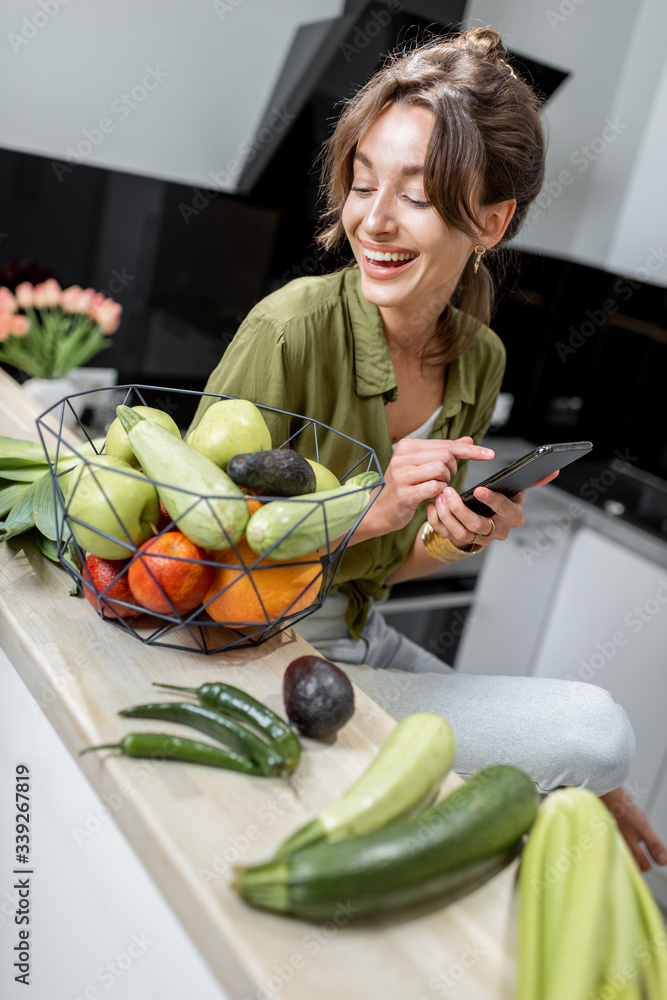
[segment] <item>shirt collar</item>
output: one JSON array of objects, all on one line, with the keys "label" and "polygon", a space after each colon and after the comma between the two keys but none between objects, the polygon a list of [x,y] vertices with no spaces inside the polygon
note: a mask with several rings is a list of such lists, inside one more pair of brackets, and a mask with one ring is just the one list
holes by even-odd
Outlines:
[{"label": "shirt collar", "polygon": [[361,278],[358,266],[354,266],[345,273],[344,279],[347,296],[348,310],[354,345],[355,390],[358,396],[384,395],[387,402],[395,400],[398,396],[396,378],[387,343],[378,307],[365,299],[361,291]]},{"label": "shirt collar", "polygon": [[[474,341],[472,347],[456,358],[448,365],[447,372],[444,403],[433,429],[440,430],[448,420],[459,412],[464,404],[474,404],[476,400],[477,390],[476,365],[474,359]],[[455,308],[450,306],[455,315],[459,312]]]},{"label": "shirt collar", "polygon": [[[365,299],[361,291],[361,278],[359,268],[355,265],[345,272],[344,280],[347,296],[350,323],[354,344],[355,388],[358,396],[384,395],[386,403],[398,399],[397,383],[378,307]],[[460,411],[464,403],[475,403],[477,389],[474,361],[471,356],[472,350],[467,350],[448,365],[444,404],[436,420],[434,429],[440,429],[446,421]],[[450,309],[458,316],[458,311],[450,305]]]}]

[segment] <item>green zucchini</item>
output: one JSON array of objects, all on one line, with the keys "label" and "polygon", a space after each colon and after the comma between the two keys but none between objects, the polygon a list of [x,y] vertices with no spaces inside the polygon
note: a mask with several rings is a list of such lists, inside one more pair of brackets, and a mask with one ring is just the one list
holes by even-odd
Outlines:
[{"label": "green zucchini", "polygon": [[183,533],[192,541],[206,549],[213,550],[225,549],[240,540],[248,520],[248,507],[243,492],[215,463],[153,421],[146,419],[129,407],[121,405],[116,411],[134,452],[147,476],[154,480],[158,494],[169,514]]},{"label": "green zucchini", "polygon": [[431,900],[448,898],[451,892],[461,892],[487,865],[489,874],[509,861],[523,835],[531,827],[538,809],[538,796],[531,778],[511,765],[493,765],[479,772],[451,794],[412,819],[401,821],[371,833],[332,844],[315,845],[262,865],[236,868],[236,887],[242,898],[252,905],[311,919],[330,919],[343,900],[357,916],[382,913]]},{"label": "green zucchini", "polygon": [[315,551],[335,541],[351,529],[371,501],[371,489],[381,481],[377,473],[363,473],[336,489],[306,494],[284,500],[275,500],[265,504],[251,516],[246,529],[246,538],[253,551],[262,556],[268,554],[273,560],[289,560]]},{"label": "green zucchini", "polygon": [[456,747],[453,733],[445,719],[433,713],[421,712],[408,715],[398,723],[383,743],[377,755],[366,770],[344,795],[325,808],[315,820],[296,832],[282,844],[278,851],[279,857],[321,842],[331,843],[376,830],[401,817],[425,806],[431,799],[454,762]]}]

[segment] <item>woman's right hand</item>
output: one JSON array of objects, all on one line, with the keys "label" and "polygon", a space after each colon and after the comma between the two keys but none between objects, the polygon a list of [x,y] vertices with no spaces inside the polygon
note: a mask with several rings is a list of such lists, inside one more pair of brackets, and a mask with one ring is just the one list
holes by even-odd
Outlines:
[{"label": "woman's right hand", "polygon": [[352,541],[356,542],[386,534],[406,526],[412,519],[419,504],[438,495],[456,474],[459,460],[487,460],[494,457],[493,450],[476,445],[470,436],[450,440],[405,438],[400,440],[385,473],[385,486],[361,523],[359,533],[364,538],[354,535]]}]

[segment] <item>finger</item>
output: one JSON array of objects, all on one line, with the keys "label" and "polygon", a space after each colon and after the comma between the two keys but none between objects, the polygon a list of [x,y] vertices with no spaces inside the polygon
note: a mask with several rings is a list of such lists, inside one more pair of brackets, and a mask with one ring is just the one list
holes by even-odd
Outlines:
[{"label": "finger", "polygon": [[646,849],[657,865],[667,865],[667,849],[662,841],[648,821],[638,824],[641,838],[646,845]]},{"label": "finger", "polygon": [[533,484],[530,488],[534,488],[538,486],[546,484],[556,478],[559,474],[560,469],[555,472]]},{"label": "finger", "polygon": [[664,844],[651,827],[643,834],[643,840],[650,855],[655,862],[660,865],[667,865],[667,850]]},{"label": "finger", "polygon": [[[458,517],[452,497],[446,495],[449,493],[453,494],[454,498],[458,498],[458,494],[453,490],[448,489],[435,499],[437,515],[452,540],[460,544],[467,544],[471,543],[476,533],[474,529]],[[472,514],[464,505],[460,503],[463,513],[463,518],[467,515],[472,517],[472,520],[478,519],[479,515]]]},{"label": "finger", "polygon": [[427,520],[436,533],[445,538],[449,537],[449,534],[445,527],[440,520],[436,508],[435,502],[430,502],[427,506]]},{"label": "finger", "polygon": [[479,514],[469,509],[463,502],[461,498],[452,487],[448,487],[443,491],[443,495],[448,505],[450,511],[466,528],[473,535],[477,534],[480,538],[484,536],[488,536],[496,530],[491,528],[489,522],[490,518],[485,515]]},{"label": "finger", "polygon": [[396,480],[408,485],[416,485],[430,481],[439,484],[430,495],[435,496],[442,488],[448,484],[452,476],[456,474],[456,462],[452,457],[451,465],[442,460],[415,465],[402,468],[395,473]]},{"label": "finger", "polygon": [[449,447],[456,458],[466,460],[488,460],[495,457],[495,452],[491,449],[476,445],[464,439],[455,439],[449,443]]},{"label": "finger", "polygon": [[513,525],[518,526],[524,522],[523,506],[525,499],[525,492],[518,493],[511,499],[501,494],[483,487],[479,487],[474,492],[475,497],[493,510],[495,515]]},{"label": "finger", "polygon": [[419,460],[428,460],[432,457],[441,457],[445,454],[449,453],[460,459],[488,460],[494,457],[495,453],[492,449],[476,445],[471,438],[465,437],[457,439],[450,440],[403,438],[397,444],[394,456],[419,456]]},{"label": "finger", "polygon": [[638,843],[634,843],[631,845],[631,852],[637,863],[640,871],[645,872],[649,871],[651,868],[651,863],[641,847]]}]

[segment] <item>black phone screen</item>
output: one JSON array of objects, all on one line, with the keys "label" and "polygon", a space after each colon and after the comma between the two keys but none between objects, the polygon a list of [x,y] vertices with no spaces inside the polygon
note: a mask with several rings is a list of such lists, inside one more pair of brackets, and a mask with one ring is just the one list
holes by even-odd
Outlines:
[{"label": "black phone screen", "polygon": [[592,443],[588,441],[581,441],[543,445],[522,457],[463,493],[461,497],[468,508],[479,514],[489,517],[494,516],[494,511],[474,496],[474,490],[481,486],[510,497],[532,486],[543,478],[560,469],[586,454],[593,448]]}]

